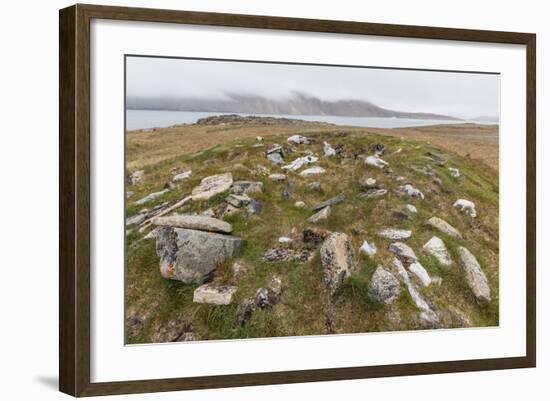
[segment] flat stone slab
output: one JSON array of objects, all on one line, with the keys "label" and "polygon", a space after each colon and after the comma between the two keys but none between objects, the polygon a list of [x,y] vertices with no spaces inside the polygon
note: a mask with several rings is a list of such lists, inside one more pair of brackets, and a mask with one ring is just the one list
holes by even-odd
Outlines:
[{"label": "flat stone slab", "polygon": [[229,234],[232,232],[232,225],[226,222],[212,217],[202,216],[176,215],[174,216],[168,216],[153,218],[152,223],[158,226],[165,226],[190,229],[212,232],[215,232]]},{"label": "flat stone slab", "polygon": [[232,301],[233,295],[237,290],[237,286],[219,286],[212,284],[205,284],[195,289],[193,296],[193,302],[198,303],[202,303],[220,305],[229,305]]},{"label": "flat stone slab", "polygon": [[322,174],[323,174],[327,171],[322,167],[317,166],[315,167],[311,167],[300,172],[299,175],[303,177],[307,177]]},{"label": "flat stone slab", "polygon": [[329,217],[331,210],[331,206],[327,206],[322,209],[313,215],[309,217],[307,221],[311,223],[316,223],[320,221],[325,220]]},{"label": "flat stone slab", "polygon": [[169,191],[169,189],[164,190],[152,193],[144,197],[135,202],[134,203],[134,204],[139,205],[141,205],[159,198]]},{"label": "flat stone slab", "polygon": [[232,173],[225,173],[207,177],[202,180],[199,186],[196,187],[192,190],[191,197],[192,200],[207,200],[216,195],[223,192],[228,191],[233,183]]},{"label": "flat stone slab", "polygon": [[444,220],[438,217],[431,217],[427,222],[427,224],[436,229],[437,229],[443,233],[458,239],[462,239],[462,234],[456,229]]},{"label": "flat stone slab", "polygon": [[462,247],[458,247],[458,252],[460,259],[461,266],[464,271],[466,280],[469,286],[476,297],[481,300],[487,301],[491,301],[491,293],[488,281],[475,256],[466,248]]},{"label": "flat stone slab", "polygon": [[193,171],[189,170],[178,174],[173,177],[173,181],[174,181],[184,180],[189,178],[192,176],[192,172]]},{"label": "flat stone slab", "polygon": [[417,259],[416,255],[412,248],[406,244],[401,242],[395,242],[391,244],[388,248],[390,252],[394,253],[399,259],[405,263],[412,263],[418,260]]},{"label": "flat stone slab", "polygon": [[328,206],[332,206],[337,204],[341,202],[347,198],[344,194],[341,194],[337,196],[329,199],[318,204],[313,207],[313,210],[320,210]]},{"label": "flat stone slab", "polygon": [[392,228],[387,228],[382,230],[381,230],[377,233],[382,237],[394,240],[400,240],[410,238],[412,234],[411,230],[398,229]]},{"label": "flat stone slab", "polygon": [[452,265],[453,263],[452,259],[443,241],[437,236],[433,236],[422,248],[429,254],[433,256],[437,259],[440,264],[447,267]]}]

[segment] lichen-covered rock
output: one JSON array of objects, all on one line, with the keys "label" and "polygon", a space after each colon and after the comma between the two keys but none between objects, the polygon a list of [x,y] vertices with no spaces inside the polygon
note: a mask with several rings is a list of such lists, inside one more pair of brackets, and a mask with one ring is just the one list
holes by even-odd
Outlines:
[{"label": "lichen-covered rock", "polygon": [[324,242],[320,250],[321,261],[324,273],[324,279],[327,290],[332,295],[336,294],[340,289],[346,278],[350,275],[353,270],[353,253],[349,236],[343,233],[332,233]]},{"label": "lichen-covered rock", "polygon": [[378,232],[378,234],[382,237],[394,240],[400,240],[410,238],[412,234],[411,230],[398,229],[392,228],[387,228]]},{"label": "lichen-covered rock", "polygon": [[182,228],[212,232],[216,232],[230,234],[232,231],[232,225],[224,221],[214,218],[205,216],[183,215],[176,215],[172,216],[166,216],[154,218],[151,222],[158,226],[162,226]]},{"label": "lichen-covered rock", "polygon": [[205,281],[222,261],[228,258],[238,257],[246,242],[240,238],[233,236],[188,229],[169,227],[161,227],[156,239],[157,254],[160,259],[160,270],[163,277],[181,281],[185,283],[201,283]]},{"label": "lichen-covered rock", "polygon": [[144,175],[144,170],[137,170],[139,171],[135,171],[128,175],[127,181],[128,185],[135,185],[143,181]]},{"label": "lichen-covered rock", "polygon": [[233,183],[231,189],[231,193],[239,195],[244,195],[242,194],[249,195],[255,193],[261,193],[264,189],[263,182],[259,181],[237,181]]},{"label": "lichen-covered rock", "polygon": [[237,310],[237,322],[242,325],[249,321],[256,309],[264,309],[273,307],[280,299],[283,291],[283,285],[281,279],[275,276],[270,281],[266,287],[259,288],[256,292],[255,296],[250,298],[244,299],[239,306]]},{"label": "lichen-covered rock", "polygon": [[327,206],[322,209],[313,215],[309,217],[307,221],[310,223],[316,223],[320,221],[325,220],[329,217],[331,210],[331,206]]},{"label": "lichen-covered rock", "polygon": [[195,289],[193,296],[193,302],[198,303],[202,303],[220,305],[229,305],[232,301],[233,295],[238,290],[236,286],[219,285],[209,284],[211,283],[202,285]]},{"label": "lichen-covered rock", "polygon": [[431,217],[427,222],[428,225],[440,231],[445,234],[458,239],[462,239],[462,235],[459,231],[444,220],[438,217]]},{"label": "lichen-covered rock", "polygon": [[426,287],[430,285],[432,281],[431,278],[425,268],[417,261],[415,261],[407,266],[408,270],[415,275],[422,285]]},{"label": "lichen-covered rock", "polygon": [[184,319],[175,319],[169,321],[165,324],[157,329],[152,336],[152,342],[157,343],[169,342],[192,341],[198,340],[198,337],[193,333],[193,329],[192,325],[188,320]]},{"label": "lichen-covered rock", "polygon": [[370,297],[376,301],[385,304],[390,304],[398,298],[401,292],[401,288],[399,280],[390,272],[382,266],[378,266],[371,278],[368,292]]},{"label": "lichen-covered rock", "polygon": [[481,300],[487,301],[491,301],[491,293],[488,281],[477,260],[473,254],[469,250],[464,247],[458,247],[458,252],[460,259],[460,264],[464,271],[466,280],[469,286],[476,297]]},{"label": "lichen-covered rock", "polygon": [[192,200],[207,200],[218,194],[229,190],[233,182],[232,173],[225,173],[207,177],[201,180],[200,185],[196,187],[192,190],[191,197]]},{"label": "lichen-covered rock", "polygon": [[246,206],[251,200],[251,198],[244,194],[242,195],[234,194],[230,194],[225,200],[227,203],[237,208],[240,208]]},{"label": "lichen-covered rock", "polygon": [[444,243],[441,239],[434,235],[422,248],[429,254],[433,256],[437,259],[440,264],[447,267],[452,265],[453,263],[452,259]]}]

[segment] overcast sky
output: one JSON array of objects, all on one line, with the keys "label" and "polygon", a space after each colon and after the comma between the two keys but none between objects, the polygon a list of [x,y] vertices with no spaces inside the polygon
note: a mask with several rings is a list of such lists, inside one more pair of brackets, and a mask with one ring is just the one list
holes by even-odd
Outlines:
[{"label": "overcast sky", "polygon": [[438,113],[464,118],[483,116],[499,116],[500,85],[498,75],[463,73],[338,67],[290,65],[279,64],[134,57],[127,57],[127,96],[132,97],[183,97],[224,98],[228,92],[282,99],[298,91],[326,100],[356,99],[369,101],[381,107],[400,111]]}]

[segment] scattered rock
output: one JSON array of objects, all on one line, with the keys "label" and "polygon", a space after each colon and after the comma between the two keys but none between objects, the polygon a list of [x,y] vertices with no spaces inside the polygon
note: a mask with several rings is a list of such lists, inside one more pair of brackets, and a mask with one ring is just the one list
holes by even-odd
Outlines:
[{"label": "scattered rock", "polygon": [[176,185],[171,181],[167,182],[164,186],[163,189],[172,190],[176,188]]},{"label": "scattered rock", "polygon": [[275,173],[277,174],[271,174],[269,175],[269,179],[274,182],[281,182],[285,181],[287,177],[286,176],[285,174],[281,174]]},{"label": "scattered rock", "polygon": [[365,163],[372,166],[379,168],[384,168],[384,167],[389,165],[388,163],[377,156],[376,155],[372,155],[365,158]]},{"label": "scattered rock", "polygon": [[323,148],[325,157],[326,156],[334,156],[336,155],[336,151],[329,143],[325,142],[324,143],[324,148]]},{"label": "scattered rock", "polygon": [[474,255],[467,249],[463,247],[458,247],[458,252],[460,259],[461,266],[464,270],[467,283],[476,297],[481,300],[487,301],[487,302],[491,300],[490,289],[487,279]]},{"label": "scattered rock", "polygon": [[358,197],[361,198],[366,198],[377,197],[385,195],[388,191],[385,189],[379,189],[371,188],[373,189],[369,189],[365,192],[358,194]]},{"label": "scattered rock", "polygon": [[257,136],[256,139],[258,141],[263,141],[264,138],[260,136]]},{"label": "scattered rock", "polygon": [[301,201],[297,201],[294,203],[294,207],[299,208],[305,208],[306,206],[305,202]]},{"label": "scattered rock", "polygon": [[232,225],[226,222],[215,218],[204,216],[178,215],[171,216],[157,217],[152,220],[153,224],[158,226],[173,227],[197,230],[230,234],[232,231]]},{"label": "scattered rock", "polygon": [[237,181],[233,183],[231,189],[231,193],[239,195],[249,195],[255,193],[262,193],[264,189],[263,182],[259,181]]},{"label": "scattered rock", "polygon": [[287,141],[290,143],[299,144],[308,144],[309,142],[307,138],[303,136],[299,135],[293,135],[288,138],[287,137]]},{"label": "scattered rock", "polygon": [[126,199],[127,199],[134,195],[134,192],[132,191],[126,191]]},{"label": "scattered rock", "polygon": [[238,279],[239,278],[246,273],[249,269],[248,267],[241,262],[237,261],[232,264],[233,277]]},{"label": "scattered rock", "polygon": [[175,181],[184,180],[190,178],[192,175],[192,171],[190,170],[183,172],[176,175],[172,177],[173,181]]},{"label": "scattered rock", "polygon": [[264,166],[260,164],[259,163],[256,167],[257,172],[260,174],[264,175],[268,175],[269,173],[269,169]]},{"label": "scattered rock", "polygon": [[169,227],[162,227],[159,231],[156,244],[157,254],[160,259],[160,270],[163,277],[181,281],[187,284],[204,282],[216,268],[219,263],[228,258],[237,257],[245,246],[245,241],[237,237],[233,236],[188,229]]},{"label": "scattered rock", "polygon": [[195,289],[193,296],[193,302],[198,303],[202,303],[220,305],[229,305],[232,301],[233,295],[237,290],[237,286],[225,286],[227,285],[220,286],[213,284],[204,284]]},{"label": "scattered rock", "polygon": [[431,279],[428,273],[424,267],[417,261],[415,261],[407,266],[408,270],[414,274],[419,280],[423,286],[429,286],[431,283]]},{"label": "scattered rock", "polygon": [[329,294],[334,295],[339,291],[346,278],[350,275],[353,270],[353,254],[350,239],[345,233],[332,233],[323,243],[320,250],[321,261],[324,273],[324,280]]},{"label": "scattered rock", "polygon": [[437,229],[445,234],[458,239],[462,239],[462,234],[456,229],[448,223],[442,219],[438,217],[431,217],[427,222],[428,225],[436,229]]},{"label": "scattered rock", "polygon": [[128,175],[127,180],[128,185],[135,185],[143,181],[144,175],[144,170],[137,170],[139,171],[135,171]]},{"label": "scattered rock", "polygon": [[368,241],[364,241],[362,245],[359,250],[361,252],[365,253],[371,257],[375,255],[377,251],[377,248],[374,242],[370,244],[369,245]]},{"label": "scattered rock", "polygon": [[324,208],[328,206],[333,206],[345,200],[346,196],[344,194],[341,194],[322,202],[318,204],[313,207],[313,210],[319,210]]},{"label": "scattered rock", "polygon": [[422,248],[429,254],[435,257],[441,265],[446,266],[451,266],[453,262],[451,257],[444,243],[439,237],[433,236]]},{"label": "scattered rock", "polygon": [[369,150],[375,154],[376,156],[380,156],[384,154],[385,152],[385,145],[380,143],[377,143],[369,145]]},{"label": "scattered rock", "polygon": [[251,200],[247,205],[245,210],[245,214],[244,214],[246,218],[249,218],[254,215],[260,213],[263,207],[263,206],[262,202],[254,200]]},{"label": "scattered rock", "polygon": [[408,264],[416,262],[417,258],[413,249],[406,244],[401,242],[395,242],[391,244],[388,248],[390,252],[394,253],[403,263]]},{"label": "scattered rock", "polygon": [[284,236],[280,237],[279,237],[278,241],[280,244],[284,244],[291,243],[294,241],[291,238]]},{"label": "scattered rock", "polygon": [[134,203],[134,204],[139,205],[141,205],[157,199],[162,196],[168,192],[169,192],[169,189],[164,189],[164,190],[152,193],[142,198],[135,202]]},{"label": "scattered rock", "polygon": [[412,231],[408,230],[391,228],[387,228],[382,230],[377,233],[382,237],[394,240],[408,239],[407,238],[411,237],[412,233]]},{"label": "scattered rock", "polygon": [[222,193],[230,189],[230,188],[233,183],[232,173],[225,173],[207,177],[201,180],[200,185],[196,187],[192,190],[191,197],[192,200],[207,200],[218,194]]},{"label": "scattered rock", "polygon": [[474,202],[464,199],[458,199],[453,205],[453,206],[461,211],[465,214],[471,216],[469,217],[475,218],[477,215]]},{"label": "scattered rock", "polygon": [[414,205],[408,204],[407,203],[406,207],[408,211],[415,214],[417,213],[417,209]]},{"label": "scattered rock", "polygon": [[157,238],[160,234],[160,227],[156,227],[143,237],[145,239],[152,239],[156,240]]},{"label": "scattered rock", "polygon": [[283,291],[283,287],[281,279],[277,277],[273,277],[266,287],[258,288],[254,297],[246,299],[240,304],[237,310],[237,320],[240,324],[244,324],[249,321],[253,313],[257,309],[264,309],[273,307],[280,299]]},{"label": "scattered rock", "polygon": [[319,181],[316,181],[306,184],[306,189],[313,191],[321,191],[321,185]]},{"label": "scattered rock", "polygon": [[126,226],[133,225],[138,225],[144,222],[147,218],[147,213],[141,213],[136,215],[135,215],[126,219]]},{"label": "scattered rock", "polygon": [[406,184],[402,186],[399,188],[400,192],[404,193],[411,197],[422,199],[424,199],[424,194],[419,190],[410,184]]},{"label": "scattered rock", "polygon": [[282,167],[283,170],[287,170],[296,171],[300,169],[302,167],[308,164],[313,163],[318,161],[318,158],[312,155],[306,155],[308,156],[299,157],[288,164]]},{"label": "scattered rock", "polygon": [[308,218],[308,222],[312,223],[316,223],[320,221],[325,220],[329,217],[331,211],[331,207],[327,206]]},{"label": "scattered rock", "polygon": [[305,177],[321,174],[325,173],[326,170],[324,168],[317,166],[315,167],[313,167],[306,169],[299,173],[299,175]]},{"label": "scattered rock", "polygon": [[360,187],[367,190],[370,189],[379,189],[380,187],[381,186],[377,185],[377,180],[373,178],[368,178],[361,180],[359,183]]},{"label": "scattered rock", "polygon": [[281,146],[276,144],[275,144],[266,152],[266,156],[272,163],[277,164],[282,164],[284,161],[284,152]]},{"label": "scattered rock", "polygon": [[251,202],[251,198],[246,195],[244,195],[230,194],[229,196],[225,198],[225,201],[229,204],[237,208],[241,208],[247,205]]},{"label": "scattered rock", "polygon": [[405,285],[413,301],[418,308],[422,310],[420,315],[421,319],[429,323],[436,323],[439,319],[436,313],[432,310],[428,304],[422,297],[420,293],[411,280],[408,273],[401,262],[395,257],[392,263],[393,267],[397,270],[398,274],[401,278]]},{"label": "scattered rock", "polygon": [[452,177],[456,178],[460,177],[460,171],[456,168],[449,167],[449,170]]},{"label": "scattered rock", "polygon": [[382,266],[378,266],[371,278],[368,292],[370,297],[376,301],[385,304],[390,304],[398,298],[401,292],[401,288],[399,280],[390,272]]}]

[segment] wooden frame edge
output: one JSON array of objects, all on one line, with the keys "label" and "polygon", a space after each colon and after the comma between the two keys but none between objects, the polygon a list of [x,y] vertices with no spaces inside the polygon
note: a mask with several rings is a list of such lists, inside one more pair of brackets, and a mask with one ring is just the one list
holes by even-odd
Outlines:
[{"label": "wooden frame edge", "polygon": [[[59,11],[59,91],[60,160],[59,169],[59,258],[59,390],[73,396],[88,396],[184,390],[354,379],[536,367],[536,82],[536,35],[529,33],[505,32],[367,23],[361,22],[324,20],[150,9],[78,4]],[[90,112],[89,108],[90,78],[90,22],[92,18],[221,26],[373,35],[380,36],[519,44],[526,46],[527,84],[527,249],[526,356],[522,357],[342,368],[164,379],[95,383],[90,382]]]}]

